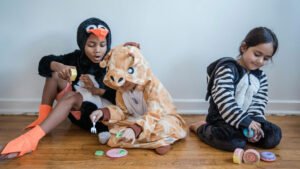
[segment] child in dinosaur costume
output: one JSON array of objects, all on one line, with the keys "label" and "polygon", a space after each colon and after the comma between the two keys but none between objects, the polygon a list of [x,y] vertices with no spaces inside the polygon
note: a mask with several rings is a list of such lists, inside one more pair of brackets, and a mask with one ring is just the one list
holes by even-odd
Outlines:
[{"label": "child in dinosaur costume", "polygon": [[155,149],[156,152],[161,155],[167,153],[171,148],[171,144],[180,139],[185,138],[187,134],[186,129],[186,125],[183,119],[177,114],[175,106],[173,105],[171,97],[160,81],[155,77],[143,56],[138,48],[133,46],[117,46],[108,53],[100,64],[102,68],[106,67],[107,73],[104,79],[104,83],[108,86],[116,90],[116,102],[117,106],[113,105],[93,111],[90,116],[91,120],[95,119],[99,120],[108,125],[109,131],[111,135],[107,143],[110,147],[138,148]]}]

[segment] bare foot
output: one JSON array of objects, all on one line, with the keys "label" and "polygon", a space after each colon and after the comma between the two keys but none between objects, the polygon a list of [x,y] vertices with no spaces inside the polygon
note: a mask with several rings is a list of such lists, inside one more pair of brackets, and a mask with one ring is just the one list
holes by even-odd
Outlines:
[{"label": "bare foot", "polygon": [[162,146],[155,149],[155,152],[160,155],[164,155],[165,154],[171,150],[171,145],[165,145],[167,146]]},{"label": "bare foot", "polygon": [[[0,154],[0,162],[2,160],[15,158],[15,157],[19,156],[18,155],[17,151],[16,153],[2,154]],[[4,147],[0,145],[0,152],[3,152],[1,151],[5,148]]]},{"label": "bare foot", "polygon": [[198,128],[203,125],[207,123],[204,121],[197,121],[199,122],[195,122],[191,124],[190,125],[189,127],[190,131],[191,131],[195,133],[196,133]]}]

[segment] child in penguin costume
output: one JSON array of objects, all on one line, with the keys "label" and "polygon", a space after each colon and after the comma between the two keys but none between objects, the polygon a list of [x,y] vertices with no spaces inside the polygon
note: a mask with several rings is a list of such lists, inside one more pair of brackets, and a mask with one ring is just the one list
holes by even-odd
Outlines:
[{"label": "child in penguin costume", "polygon": [[[42,138],[59,124],[69,117],[72,122],[84,129],[90,130],[92,123],[89,117],[89,112],[111,104],[115,102],[115,90],[104,85],[103,80],[106,73],[105,69],[99,67],[99,63],[110,50],[111,46],[111,33],[110,29],[106,23],[97,18],[89,18],[81,23],[78,28],[77,35],[77,42],[80,49],[68,54],[57,56],[51,55],[43,57],[40,61],[38,70],[40,75],[46,78],[42,99],[39,111],[39,117],[34,122],[27,126],[30,130],[24,134],[9,142],[3,149],[0,154],[0,159],[12,158],[22,156],[25,154],[36,150],[39,140]],[[108,130],[107,126],[103,125],[101,122],[97,122],[96,125],[97,132],[104,132]],[[71,81],[71,70],[76,68],[77,74],[76,78]],[[57,103],[52,109],[53,103],[56,99]]]}]

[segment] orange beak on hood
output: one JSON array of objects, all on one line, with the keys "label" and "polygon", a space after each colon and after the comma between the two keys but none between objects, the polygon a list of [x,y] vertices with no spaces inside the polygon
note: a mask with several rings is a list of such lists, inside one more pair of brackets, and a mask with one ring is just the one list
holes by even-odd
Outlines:
[{"label": "orange beak on hood", "polygon": [[106,29],[101,28],[97,29],[92,29],[87,32],[92,33],[98,37],[101,41],[105,40],[106,37],[108,33],[108,30]]}]

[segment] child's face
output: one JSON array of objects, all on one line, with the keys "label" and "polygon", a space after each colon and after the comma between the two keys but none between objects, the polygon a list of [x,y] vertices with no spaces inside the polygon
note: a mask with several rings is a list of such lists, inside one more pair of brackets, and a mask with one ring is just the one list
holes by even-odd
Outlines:
[{"label": "child's face", "polygon": [[93,34],[91,34],[87,40],[87,41],[85,45],[85,53],[88,58],[94,63],[99,63],[101,61],[105,54],[107,49],[107,44],[106,39],[102,41],[96,36]]},{"label": "child's face", "polygon": [[239,58],[239,62],[241,65],[242,66],[248,70],[255,70],[260,68],[266,64],[272,57],[273,53],[273,43],[271,42],[269,43],[263,43],[255,46],[249,47],[245,46],[247,45],[242,45],[241,49],[242,51],[242,55],[240,59]]}]

